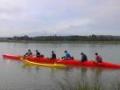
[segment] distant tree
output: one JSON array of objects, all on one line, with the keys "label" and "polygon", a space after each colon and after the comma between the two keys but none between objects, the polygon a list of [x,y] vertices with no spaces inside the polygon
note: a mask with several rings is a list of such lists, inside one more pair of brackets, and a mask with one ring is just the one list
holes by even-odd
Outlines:
[{"label": "distant tree", "polygon": [[94,34],[91,35],[92,38],[96,38],[97,36]]}]

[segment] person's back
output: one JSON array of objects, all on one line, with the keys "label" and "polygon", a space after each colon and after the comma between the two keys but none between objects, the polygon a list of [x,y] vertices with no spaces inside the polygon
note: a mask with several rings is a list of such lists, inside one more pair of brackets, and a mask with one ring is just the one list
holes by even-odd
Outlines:
[{"label": "person's back", "polygon": [[82,58],[81,56],[81,62],[84,62],[88,60],[86,55],[83,53],[81,53]]},{"label": "person's back", "polygon": [[51,59],[56,59],[56,53],[55,55],[54,51],[52,51]]},{"label": "person's back", "polygon": [[95,53],[96,57],[97,58],[95,58],[98,63],[101,63],[102,62],[102,58],[99,54],[98,56],[98,53]]},{"label": "person's back", "polygon": [[65,59],[71,59],[72,58],[70,54],[66,51],[64,51],[65,53]]},{"label": "person's back", "polygon": [[32,54],[32,52],[29,48],[27,52],[27,54],[26,52],[24,56],[31,56]]},{"label": "person's back", "polygon": [[28,56],[32,55],[32,52],[29,48],[28,52]]},{"label": "person's back", "polygon": [[41,57],[41,55],[39,51],[37,49],[36,51],[36,57]]}]

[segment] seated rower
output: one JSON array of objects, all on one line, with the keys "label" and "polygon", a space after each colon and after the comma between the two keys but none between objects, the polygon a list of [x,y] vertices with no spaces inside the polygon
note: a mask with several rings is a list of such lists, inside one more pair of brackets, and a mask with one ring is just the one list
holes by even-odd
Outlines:
[{"label": "seated rower", "polygon": [[82,52],[81,53],[81,62],[84,62],[88,60],[86,55]]},{"label": "seated rower", "polygon": [[37,50],[36,51],[36,57],[44,58],[44,55],[42,54]]},{"label": "seated rower", "polygon": [[99,63],[103,62],[102,61],[102,57],[99,55],[98,54],[98,53],[95,53],[95,57],[96,55],[95,60]]},{"label": "seated rower", "polygon": [[32,52],[29,48],[28,50],[25,54],[24,56],[31,56],[32,54]]},{"label": "seated rower", "polygon": [[67,50],[66,50],[64,51],[65,55],[65,56],[61,58],[66,59],[73,59],[73,58],[70,54],[70,52],[69,54]]},{"label": "seated rower", "polygon": [[37,49],[36,51],[36,57],[41,57],[41,55],[39,51]]},{"label": "seated rower", "polygon": [[50,59],[56,59],[56,55],[54,51],[52,51],[52,54]]}]

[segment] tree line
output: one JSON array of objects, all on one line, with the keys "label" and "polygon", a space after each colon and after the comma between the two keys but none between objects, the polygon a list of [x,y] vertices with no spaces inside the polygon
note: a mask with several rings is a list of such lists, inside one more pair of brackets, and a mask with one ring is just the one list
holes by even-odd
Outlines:
[{"label": "tree line", "polygon": [[21,36],[8,37],[4,37],[0,38],[0,41],[19,41],[17,40],[21,41],[19,40],[23,41],[21,40],[28,41],[120,41],[120,36],[105,35],[96,35],[92,34],[94,35],[84,36],[75,35],[67,36],[55,36],[57,35],[53,36],[39,36],[31,37],[27,35]]}]

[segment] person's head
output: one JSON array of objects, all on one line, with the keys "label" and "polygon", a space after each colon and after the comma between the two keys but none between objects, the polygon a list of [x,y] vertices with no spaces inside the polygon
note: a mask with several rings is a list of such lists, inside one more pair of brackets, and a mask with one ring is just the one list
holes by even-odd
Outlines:
[{"label": "person's head", "polygon": [[35,51],[38,52],[38,50]]},{"label": "person's head", "polygon": [[29,52],[31,52],[31,49],[28,49]]},{"label": "person's head", "polygon": [[95,55],[98,55],[98,53],[95,53]]},{"label": "person's head", "polygon": [[65,50],[64,53],[67,53],[67,50]]},{"label": "person's head", "polygon": [[54,53],[54,51],[51,52]]},{"label": "person's head", "polygon": [[84,55],[83,51],[82,53],[81,51],[81,55]]}]

